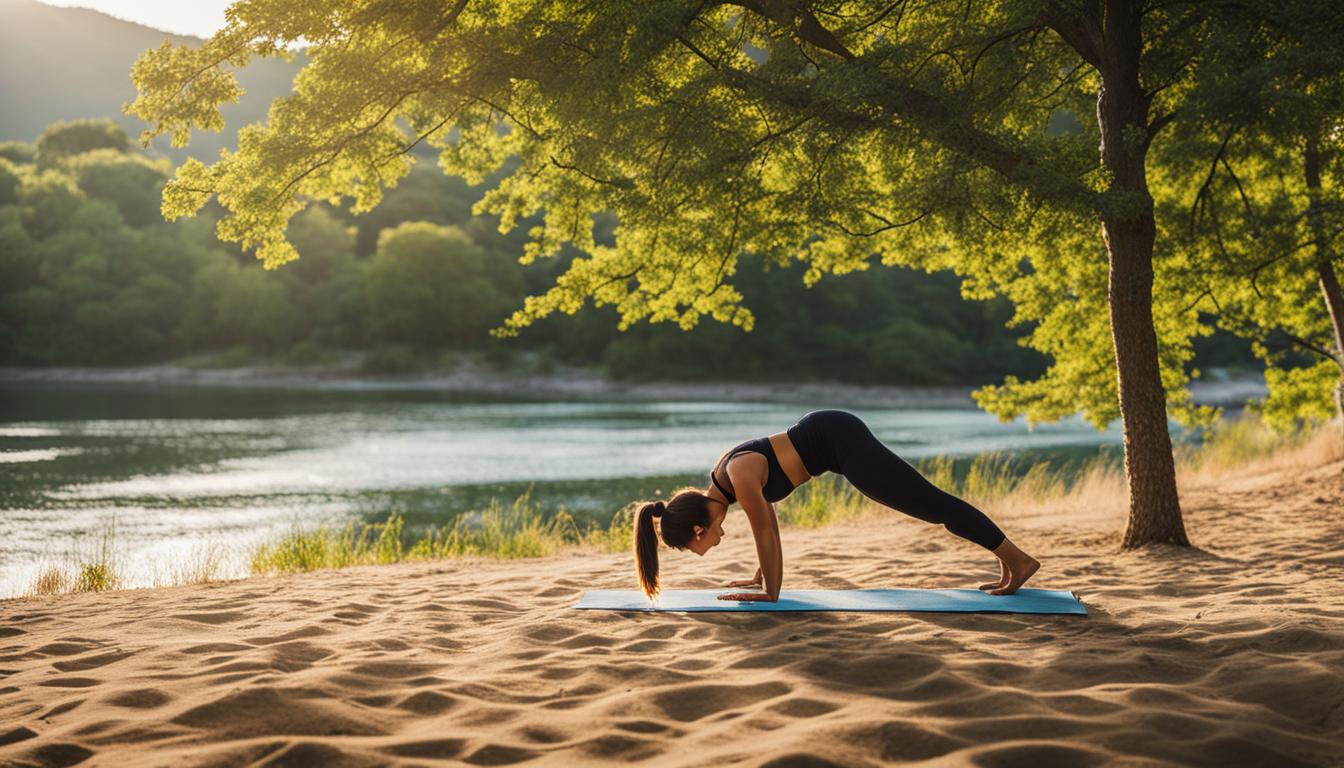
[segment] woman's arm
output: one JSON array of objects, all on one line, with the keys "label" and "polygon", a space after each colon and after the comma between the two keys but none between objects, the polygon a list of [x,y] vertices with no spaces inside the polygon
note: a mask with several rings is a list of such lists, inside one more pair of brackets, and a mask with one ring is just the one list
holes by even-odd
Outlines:
[{"label": "woman's arm", "polygon": [[[753,599],[766,599],[773,602],[778,600],[782,582],[782,549],[780,541],[778,520],[773,505],[764,499],[760,485],[747,482],[740,483],[734,478],[734,488],[738,489],[738,501],[746,513],[752,528],[756,546],[765,596],[757,595]],[[723,599],[740,599],[741,595],[730,595]]]}]

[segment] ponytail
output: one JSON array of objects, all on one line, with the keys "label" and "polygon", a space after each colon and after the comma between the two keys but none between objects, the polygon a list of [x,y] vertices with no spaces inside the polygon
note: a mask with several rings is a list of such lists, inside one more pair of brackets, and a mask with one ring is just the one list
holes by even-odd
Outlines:
[{"label": "ponytail", "polygon": [[[636,513],[634,529],[634,548],[639,585],[646,596],[652,601],[659,593],[659,564],[658,555],[659,539],[671,549],[684,549],[694,537],[694,526],[708,527],[710,520],[708,504],[709,498],[692,487],[677,491],[668,502],[658,501],[643,504]],[[661,518],[656,531],[652,521],[656,518]]]},{"label": "ponytail", "polygon": [[641,589],[650,600],[654,599],[659,591],[658,537],[653,524],[653,518],[661,518],[666,510],[666,506],[662,500],[645,504],[638,510],[635,523],[634,544],[638,578]]}]

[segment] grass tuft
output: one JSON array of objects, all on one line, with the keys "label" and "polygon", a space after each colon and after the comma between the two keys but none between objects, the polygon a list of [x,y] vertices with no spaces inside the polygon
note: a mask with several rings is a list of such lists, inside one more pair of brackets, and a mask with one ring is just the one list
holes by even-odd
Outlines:
[{"label": "grass tuft", "polygon": [[29,590],[30,595],[49,595],[69,592],[74,581],[68,564],[54,564],[45,566],[40,570]]},{"label": "grass tuft", "polygon": [[183,559],[173,563],[165,585],[177,585],[202,584],[220,580],[222,576],[226,551],[219,542],[208,542],[194,547],[191,553]]},{"label": "grass tuft", "polygon": [[302,572],[325,568],[339,568],[354,565],[399,562],[404,554],[401,539],[403,519],[399,513],[393,512],[383,523],[367,523],[356,529],[355,521],[348,521],[342,529],[334,531],[324,524],[313,530],[304,529],[296,521],[289,531],[274,542],[262,544],[255,549],[250,559],[250,571],[254,574]]},{"label": "grass tuft", "polygon": [[72,592],[95,592],[111,590],[119,588],[122,582],[120,563],[115,554],[116,526],[114,515],[99,533],[97,547],[89,552],[81,552],[77,557],[76,569],[71,587]]}]

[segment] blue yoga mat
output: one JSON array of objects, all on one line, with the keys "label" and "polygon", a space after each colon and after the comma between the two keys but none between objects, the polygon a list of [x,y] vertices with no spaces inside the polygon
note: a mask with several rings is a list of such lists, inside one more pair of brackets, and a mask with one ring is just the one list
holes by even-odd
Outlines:
[{"label": "blue yoga mat", "polygon": [[997,596],[975,589],[866,589],[844,590],[782,590],[778,602],[718,600],[718,595],[743,591],[730,588],[719,589],[663,590],[653,604],[638,590],[589,590],[574,607],[580,609],[704,612],[724,611],[900,611],[941,612],[994,612],[1040,614],[1087,614],[1087,609],[1071,591],[1023,588],[1013,595]]}]

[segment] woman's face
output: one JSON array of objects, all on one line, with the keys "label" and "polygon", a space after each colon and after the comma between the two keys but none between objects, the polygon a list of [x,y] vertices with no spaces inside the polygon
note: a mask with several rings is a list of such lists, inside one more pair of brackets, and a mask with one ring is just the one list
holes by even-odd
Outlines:
[{"label": "woman's face", "polygon": [[722,524],[726,516],[726,512],[721,505],[714,505],[718,511],[710,511],[710,521],[708,527],[694,526],[696,536],[688,544],[686,548],[702,556],[710,549],[719,544],[724,535]]}]

